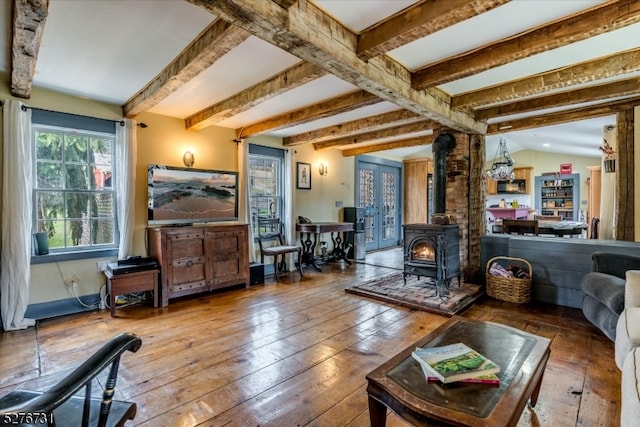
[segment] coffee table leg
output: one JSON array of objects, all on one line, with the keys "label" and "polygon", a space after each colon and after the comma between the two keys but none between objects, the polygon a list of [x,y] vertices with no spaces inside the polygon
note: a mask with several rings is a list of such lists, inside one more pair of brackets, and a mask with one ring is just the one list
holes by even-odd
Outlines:
[{"label": "coffee table leg", "polygon": [[370,418],[371,427],[384,427],[386,424],[386,413],[387,409],[386,406],[371,396],[368,397],[368,402]]},{"label": "coffee table leg", "polygon": [[544,375],[544,371],[541,375],[539,380],[537,384],[534,389],[530,398],[530,406],[535,408],[541,387],[542,381]]}]

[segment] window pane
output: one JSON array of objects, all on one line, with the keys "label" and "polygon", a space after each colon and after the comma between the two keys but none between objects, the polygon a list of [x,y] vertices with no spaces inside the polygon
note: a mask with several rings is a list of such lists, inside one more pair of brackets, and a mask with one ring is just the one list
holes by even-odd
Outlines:
[{"label": "window pane", "polygon": [[[38,220],[60,219],[63,218],[64,213],[63,194],[62,192],[36,192],[36,212]],[[38,230],[42,232],[46,230]]]},{"label": "window pane", "polygon": [[64,157],[66,162],[74,162],[85,163],[87,162],[88,146],[88,138],[84,136],[76,135],[66,135],[65,138]]},{"label": "window pane", "polygon": [[114,218],[114,212],[113,193],[98,193],[93,195],[93,204],[94,208],[92,213],[92,217]]},{"label": "window pane", "polygon": [[92,244],[110,244],[114,243],[114,239],[113,220],[93,220],[92,223]]},{"label": "window pane", "polygon": [[38,221],[38,231],[47,231],[49,240],[49,249],[61,248],[65,247],[64,246],[65,236],[64,232],[65,222],[61,220],[53,221],[46,220],[48,221]]},{"label": "window pane", "polygon": [[37,177],[36,188],[44,189],[45,188],[62,188],[62,170],[61,172],[62,163],[56,162],[57,163],[42,161],[38,161],[36,165],[36,171]]},{"label": "window pane", "polygon": [[55,160],[60,161],[62,160],[62,145],[63,137],[60,133],[36,131],[36,158],[39,159]]},{"label": "window pane", "polygon": [[66,246],[88,246],[90,243],[90,220],[73,220],[67,222],[68,227],[66,231]]},{"label": "window pane", "polygon": [[89,194],[85,193],[74,193],[68,192],[65,197],[66,203],[66,217],[72,219],[90,218],[89,203]]},{"label": "window pane", "polygon": [[92,189],[111,189],[112,185],[112,171],[111,166],[101,165],[97,165],[93,167],[93,178]]},{"label": "window pane", "polygon": [[65,166],[65,189],[89,189],[88,172],[87,165],[67,164]]}]

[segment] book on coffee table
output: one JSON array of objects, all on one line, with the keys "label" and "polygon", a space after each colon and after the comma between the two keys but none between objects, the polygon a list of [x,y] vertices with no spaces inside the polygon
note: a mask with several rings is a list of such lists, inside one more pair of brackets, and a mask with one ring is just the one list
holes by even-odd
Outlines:
[{"label": "book on coffee table", "polygon": [[412,357],[419,362],[424,371],[429,373],[426,377],[434,377],[444,384],[458,381],[467,380],[498,373],[501,369],[496,364],[481,354],[462,343],[456,343],[454,344],[438,347],[416,348],[412,353]]}]

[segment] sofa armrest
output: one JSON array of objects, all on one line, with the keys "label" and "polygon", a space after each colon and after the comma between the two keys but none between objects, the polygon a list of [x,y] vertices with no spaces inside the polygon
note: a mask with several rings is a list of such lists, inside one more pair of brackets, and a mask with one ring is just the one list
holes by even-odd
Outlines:
[{"label": "sofa armrest", "polygon": [[[625,308],[640,307],[640,270],[630,270],[626,272],[625,289]],[[640,329],[640,322],[638,326],[639,331]]]},{"label": "sofa armrest", "polygon": [[634,255],[606,252],[593,252],[592,257],[593,262],[592,271],[599,272],[606,274],[614,275],[622,279],[626,279],[625,273],[629,270],[640,270],[640,255]]}]

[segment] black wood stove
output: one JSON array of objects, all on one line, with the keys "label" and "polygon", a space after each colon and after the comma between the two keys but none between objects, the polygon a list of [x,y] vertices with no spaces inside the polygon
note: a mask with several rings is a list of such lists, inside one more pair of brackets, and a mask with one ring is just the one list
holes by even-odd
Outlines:
[{"label": "black wood stove", "polygon": [[434,213],[432,217],[433,224],[403,224],[404,252],[404,282],[411,275],[435,279],[436,294],[441,297],[448,296],[452,277],[457,277],[460,285],[461,275],[459,248],[459,225],[450,224],[446,211],[446,156],[448,151],[455,147],[455,139],[452,135],[444,133],[437,136],[433,142],[434,168]]},{"label": "black wood stove", "polygon": [[408,276],[413,275],[432,278],[435,280],[436,291],[438,296],[445,296],[449,294],[451,279],[457,276],[459,285],[461,275],[459,249],[459,225],[409,224],[404,224],[403,228],[404,238],[404,277],[405,283]]}]

